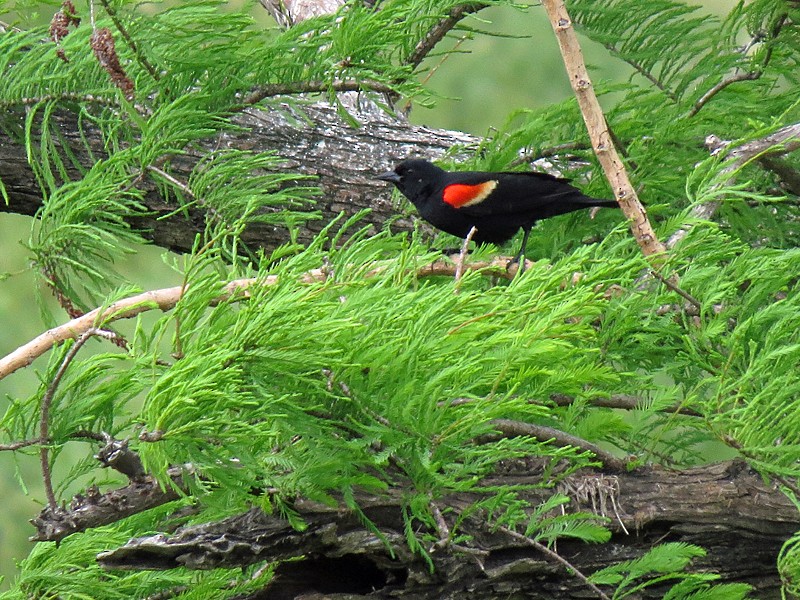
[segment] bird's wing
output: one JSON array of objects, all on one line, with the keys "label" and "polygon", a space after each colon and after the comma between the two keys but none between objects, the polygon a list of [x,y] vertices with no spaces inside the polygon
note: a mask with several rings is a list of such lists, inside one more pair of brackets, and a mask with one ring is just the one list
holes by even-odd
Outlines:
[{"label": "bird's wing", "polygon": [[452,174],[456,176],[443,189],[442,197],[444,201],[466,215],[478,216],[524,213],[550,204],[565,201],[568,197],[571,201],[584,196],[580,191],[569,184],[569,180],[542,173],[530,172],[505,172],[497,173],[464,172]]}]

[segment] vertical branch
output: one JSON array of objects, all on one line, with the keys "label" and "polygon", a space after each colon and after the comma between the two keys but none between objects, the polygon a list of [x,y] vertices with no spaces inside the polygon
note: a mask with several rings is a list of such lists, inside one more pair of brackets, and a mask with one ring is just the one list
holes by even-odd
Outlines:
[{"label": "vertical branch", "polygon": [[644,255],[648,257],[665,252],[665,248],[657,238],[644,209],[638,198],[612,140],[607,123],[592,86],[583,58],[579,42],[563,0],[542,0],[555,33],[569,77],[583,116],[594,151],[625,215],[631,221],[631,230]]}]

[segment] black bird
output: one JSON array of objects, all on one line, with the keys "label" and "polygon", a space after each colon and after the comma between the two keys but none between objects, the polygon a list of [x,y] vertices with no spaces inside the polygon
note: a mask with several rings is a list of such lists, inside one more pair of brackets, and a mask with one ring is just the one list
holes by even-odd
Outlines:
[{"label": "black bird", "polygon": [[521,249],[513,261],[518,262],[524,254],[531,228],[539,220],[591,207],[618,207],[617,201],[594,198],[584,195],[581,191],[569,184],[569,180],[538,172],[478,172],[472,171],[448,172],[423,159],[411,159],[399,163],[394,170],[381,174],[377,178],[394,184],[415,206],[423,219],[438,229],[464,239],[473,226],[477,229],[472,239],[478,243],[502,244],[512,238],[520,228],[524,230]]}]

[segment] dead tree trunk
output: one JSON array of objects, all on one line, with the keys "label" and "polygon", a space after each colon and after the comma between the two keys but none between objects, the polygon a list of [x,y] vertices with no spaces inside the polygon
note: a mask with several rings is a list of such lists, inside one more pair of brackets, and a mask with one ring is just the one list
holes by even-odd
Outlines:
[{"label": "dead tree trunk", "polygon": [[[109,569],[149,569],[238,567],[264,561],[279,562],[276,578],[255,597],[269,599],[322,598],[412,598],[417,600],[518,598],[550,600],[594,597],[590,588],[531,546],[487,524],[483,515],[474,515],[459,530],[472,538],[456,547],[445,545],[431,550],[435,571],[408,550],[401,515],[401,489],[395,488],[383,497],[361,497],[359,502],[386,542],[365,527],[352,512],[298,500],[295,508],[309,527],[300,533],[282,519],[256,510],[215,523],[182,528],[171,535],[160,534],[134,540],[98,556],[99,563]],[[707,556],[694,562],[691,570],[719,572],[722,582],[743,582],[754,586],[757,598],[780,598],[780,578],[776,569],[776,557],[784,541],[796,530],[800,519],[793,503],[740,460],[681,471],[648,468],[613,476],[588,473],[573,476],[568,485],[589,491],[583,505],[571,508],[608,513],[613,536],[609,543],[592,545],[559,540],[557,552],[586,575],[622,560],[640,556],[654,545],[672,540],[700,545],[707,550]],[[535,483],[537,477],[523,464],[486,483],[521,485]],[[477,499],[463,494],[441,499],[441,505],[462,509]],[[658,598],[666,587],[654,587],[638,598]],[[523,492],[534,504],[551,492]],[[619,487],[615,495],[602,491]]]},{"label": "dead tree trunk", "polygon": [[[330,221],[342,213],[349,216],[365,208],[373,210],[362,222],[379,230],[387,220],[406,210],[391,203],[392,191],[384,182],[374,180],[374,176],[386,170],[395,163],[410,156],[434,158],[455,146],[469,148],[477,145],[479,139],[464,133],[416,126],[386,117],[376,120],[373,115],[356,127],[345,122],[333,107],[325,104],[287,105],[268,111],[251,108],[233,117],[233,123],[244,129],[207,140],[201,150],[170,159],[170,172],[180,180],[186,180],[202,154],[221,147],[262,152],[274,152],[285,160],[283,170],[315,177],[298,185],[319,186],[321,192],[312,208],[321,212],[321,219],[311,221],[299,232],[298,243],[307,244]],[[144,202],[147,213],[132,220],[131,225],[157,245],[181,252],[190,250],[196,234],[204,230],[205,214],[202,209],[192,209],[187,217],[180,213],[163,219],[179,207],[173,199],[165,199],[154,182],[145,173],[139,185],[146,193]],[[0,211],[34,215],[42,203],[42,195],[35,174],[27,162],[25,146],[7,132],[18,129],[19,123],[0,127],[0,176],[9,194],[10,203],[0,202]],[[85,170],[90,168],[94,161],[82,142],[87,141],[94,157],[104,156],[103,141],[98,131],[85,127],[82,138],[74,113],[63,111],[56,116],[56,126],[63,141]],[[289,233],[286,228],[255,224],[244,233],[243,240],[252,247],[272,249],[289,241]],[[407,216],[392,221],[393,231],[411,230],[414,221]],[[73,165],[69,172],[72,178],[80,178],[79,170]]]}]

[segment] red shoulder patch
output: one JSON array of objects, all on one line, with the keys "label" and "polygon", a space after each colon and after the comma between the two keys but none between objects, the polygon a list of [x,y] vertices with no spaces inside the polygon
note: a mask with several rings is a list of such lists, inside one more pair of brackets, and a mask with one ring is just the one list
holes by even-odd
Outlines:
[{"label": "red shoulder patch", "polygon": [[443,193],[443,201],[456,209],[477,204],[486,199],[496,187],[498,183],[495,179],[474,185],[458,184],[452,184],[445,187]]}]

